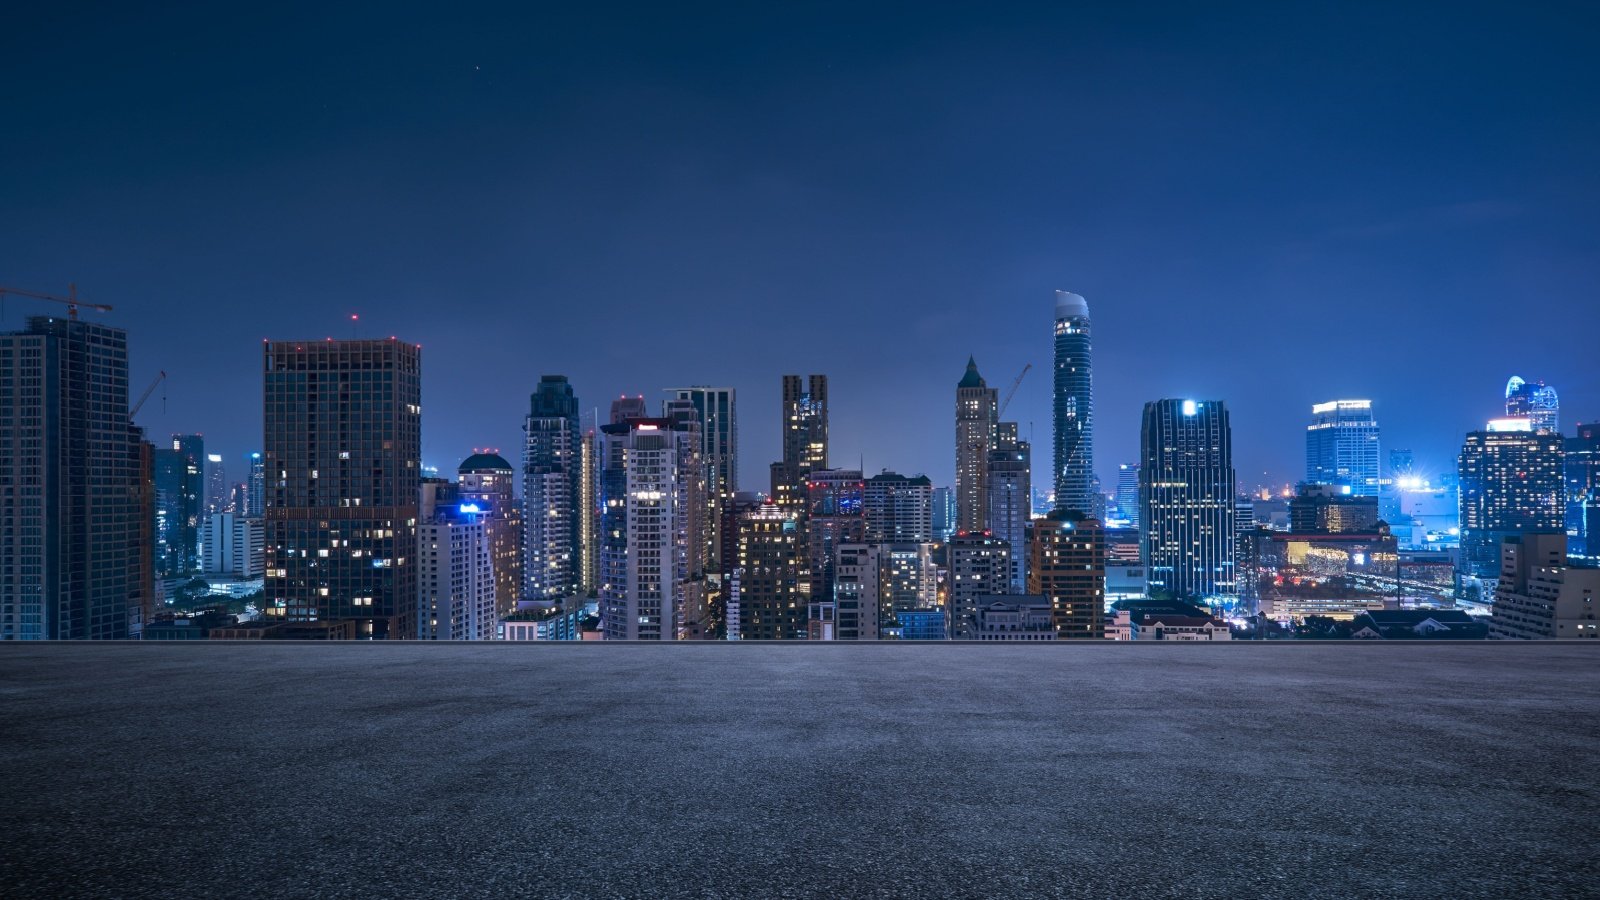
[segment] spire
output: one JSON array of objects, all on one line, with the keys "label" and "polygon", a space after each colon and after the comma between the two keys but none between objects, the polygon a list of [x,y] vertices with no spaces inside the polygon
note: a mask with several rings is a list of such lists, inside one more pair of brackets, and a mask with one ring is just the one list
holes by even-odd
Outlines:
[{"label": "spire", "polygon": [[973,356],[969,356],[965,374],[958,384],[958,388],[963,388],[986,387],[986,383],[979,373]]}]

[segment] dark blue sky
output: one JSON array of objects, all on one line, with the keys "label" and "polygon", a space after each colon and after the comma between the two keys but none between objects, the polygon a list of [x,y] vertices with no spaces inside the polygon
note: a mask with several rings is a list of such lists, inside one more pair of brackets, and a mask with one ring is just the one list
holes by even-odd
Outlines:
[{"label": "dark blue sky", "polygon": [[[528,391],[542,372],[568,373],[586,404],[692,382],[738,387],[745,487],[762,488],[778,446],[779,374],[825,372],[832,378],[834,462],[952,477],[954,388],[969,352],[1002,391],[1026,362],[1035,364],[1007,415],[1034,429],[1038,478],[1048,471],[1052,289],[1084,293],[1096,320],[1096,459],[1103,478],[1136,453],[1140,404],[1163,395],[1226,399],[1232,409],[1240,485],[1298,478],[1310,404],[1343,395],[1374,398],[1388,447],[1411,447],[1433,468],[1452,466],[1461,433],[1495,414],[1506,377],[1543,378],[1561,391],[1564,423],[1600,418],[1600,55],[1593,52],[1594,14],[1578,4],[1166,5],[1094,10],[828,6],[511,6],[374,4],[368,9],[215,5],[109,12],[51,2],[0,19],[0,284],[55,291],[74,280],[131,332],[136,392],[161,367],[171,373],[165,414],[154,399],[139,419],[155,434],[197,429],[232,459],[260,444],[260,339],[347,336],[353,311],[367,336],[397,335],[424,344],[424,460],[448,468],[478,445],[515,455]],[[4,329],[40,306],[7,301]]]}]

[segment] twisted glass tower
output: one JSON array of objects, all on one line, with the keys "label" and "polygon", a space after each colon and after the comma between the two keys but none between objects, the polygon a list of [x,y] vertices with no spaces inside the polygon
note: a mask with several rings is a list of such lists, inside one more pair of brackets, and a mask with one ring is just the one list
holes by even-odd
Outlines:
[{"label": "twisted glass tower", "polygon": [[1057,290],[1055,309],[1054,390],[1053,426],[1054,430],[1054,479],[1056,509],[1076,511],[1088,516],[1093,494],[1091,347],[1090,321],[1087,301],[1079,294]]}]

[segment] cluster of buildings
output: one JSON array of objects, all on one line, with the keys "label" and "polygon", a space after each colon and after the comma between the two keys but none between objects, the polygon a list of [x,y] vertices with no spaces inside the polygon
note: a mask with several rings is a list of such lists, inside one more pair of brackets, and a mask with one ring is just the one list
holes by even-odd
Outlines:
[{"label": "cluster of buildings", "polygon": [[[0,338],[0,639],[133,638],[512,640],[1225,640],[1284,624],[1338,620],[1349,637],[1595,637],[1600,548],[1600,423],[1562,435],[1555,389],[1514,377],[1506,390],[1506,414],[1467,434],[1453,472],[1428,478],[1404,449],[1383,454],[1371,400],[1341,399],[1313,405],[1306,431],[1305,481],[1284,491],[1243,492],[1235,476],[1229,408],[1220,399],[1166,398],[1144,404],[1139,459],[1120,465],[1110,492],[1095,477],[1091,321],[1084,297],[1057,291],[1054,321],[1052,452],[1049,471],[1035,478],[1033,449],[1004,414],[1008,402],[970,359],[955,387],[954,484],[936,487],[926,475],[838,467],[830,457],[828,377],[783,375],[780,455],[759,487],[739,477],[737,392],[731,387],[672,387],[654,404],[638,394],[586,409],[566,376],[544,375],[530,393],[520,453],[475,452],[447,479],[421,467],[422,349],[397,339],[263,342],[263,444],[235,484],[197,433],[151,443],[129,415],[125,332],[73,317],[32,317],[24,330]],[[211,594],[251,598],[253,616],[162,615],[168,596],[199,578]]]}]

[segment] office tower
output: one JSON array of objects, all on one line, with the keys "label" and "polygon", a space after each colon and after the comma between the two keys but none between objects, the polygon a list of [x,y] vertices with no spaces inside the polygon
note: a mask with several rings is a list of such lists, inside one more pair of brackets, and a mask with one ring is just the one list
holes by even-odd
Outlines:
[{"label": "office tower", "polygon": [[1010,543],[986,532],[965,532],[956,534],[949,542],[948,553],[950,577],[949,588],[949,638],[955,640],[975,640],[978,597],[1018,593],[1011,589],[1013,551]]},{"label": "office tower", "polygon": [[1223,402],[1165,399],[1145,404],[1141,429],[1140,512],[1143,551],[1141,561],[1147,570],[1151,594],[1164,591],[1166,599],[1199,600],[1236,593],[1236,549],[1234,520],[1235,476],[1231,454],[1231,427]]},{"label": "office tower", "polygon": [[807,565],[810,572],[812,603],[831,603],[834,589],[837,548],[844,544],[859,543],[865,540],[866,522],[863,507],[865,484],[860,470],[824,469],[811,472],[807,480],[806,522],[804,527],[807,550]]},{"label": "office tower", "polygon": [[495,607],[498,614],[507,615],[515,611],[525,583],[522,506],[514,494],[514,470],[510,463],[497,453],[485,451],[471,455],[459,465],[457,475],[457,492],[462,506],[474,508],[488,535],[495,583]]},{"label": "office tower", "polygon": [[142,473],[144,453],[142,433],[129,421],[127,347],[125,331],[79,319],[28,317],[24,331],[0,334],[0,505],[0,639],[126,639],[154,591],[144,545],[154,512]]},{"label": "office tower", "polygon": [[426,479],[419,487],[418,565],[417,638],[423,640],[494,640],[498,619],[496,608],[496,583],[491,536],[479,504],[462,497],[459,486],[440,479]]},{"label": "office tower", "polygon": [[1458,459],[1460,502],[1460,571],[1475,578],[1497,578],[1501,563],[1500,544],[1507,535],[1564,528],[1565,511],[1563,482],[1564,453],[1562,436],[1553,432],[1535,432],[1529,419],[1523,418],[1493,419],[1484,430],[1468,432]]},{"label": "office tower", "polygon": [[391,340],[268,341],[263,344],[265,467],[267,473],[265,615],[290,622],[350,620],[358,638],[414,638],[418,589],[416,557],[419,496],[421,396],[420,345]]},{"label": "office tower", "polygon": [[768,504],[755,511],[739,515],[737,563],[731,578],[726,615],[727,638],[731,640],[802,640],[807,638],[811,601],[811,578],[807,562],[808,554],[798,512]]},{"label": "office tower", "polygon": [[588,425],[584,426],[580,446],[580,505],[578,513],[580,545],[579,550],[579,592],[587,596],[593,595],[599,590],[600,530],[600,474],[602,463],[602,448],[596,413]]},{"label": "office tower", "polygon": [[530,411],[524,422],[523,468],[524,574],[523,596],[529,599],[557,599],[573,593],[578,587],[579,502],[580,478],[578,402],[565,375],[544,375],[530,398]]},{"label": "office tower", "polygon": [[257,451],[248,455],[249,473],[247,482],[245,516],[260,517],[264,515],[266,491],[266,482],[263,455]]},{"label": "office tower", "polygon": [[601,478],[602,504],[600,578],[600,612],[605,639],[671,641],[687,635],[687,629],[703,627],[691,618],[704,613],[694,605],[699,593],[689,590],[691,573],[699,571],[698,542],[690,538],[688,509],[697,508],[704,500],[693,491],[700,474],[681,470],[683,459],[698,457],[699,434],[690,430],[680,430],[670,418],[631,417],[603,426],[604,460]]},{"label": "office tower", "polygon": [[1377,496],[1380,477],[1379,427],[1372,415],[1371,400],[1334,400],[1312,406],[1313,419],[1306,432],[1306,482],[1312,484],[1348,486],[1356,496]]},{"label": "office tower", "polygon": [[804,384],[799,375],[784,375],[782,385],[782,460],[772,466],[771,496],[776,504],[788,508],[803,507],[805,478],[812,470],[828,468],[828,385],[826,375],[811,375]]},{"label": "office tower", "polygon": [[880,639],[879,567],[880,545],[856,544],[845,544],[836,549],[834,603],[835,640],[854,641],[875,641]]},{"label": "office tower", "polygon": [[671,399],[664,403],[663,418],[671,422],[677,451],[677,474],[684,501],[675,508],[676,531],[684,535],[684,542],[673,549],[678,556],[677,569],[684,573],[679,598],[678,639],[703,639],[707,637],[707,564],[717,553],[714,517],[718,505],[710,499],[703,453],[704,439],[700,414],[690,399]]},{"label": "office tower", "polygon": [[1501,544],[1501,569],[1495,590],[1489,637],[1500,639],[1600,639],[1600,624],[1595,606],[1600,600],[1600,568],[1574,565],[1566,554],[1566,535],[1559,531],[1539,531],[1507,535]]},{"label": "office tower", "polygon": [[1559,414],[1559,401],[1556,390],[1542,381],[1528,382],[1517,376],[1511,376],[1505,390],[1506,416],[1514,418],[1528,418],[1535,433],[1560,433]]},{"label": "office tower", "polygon": [[974,359],[970,357],[965,372],[958,384],[956,394],[956,458],[955,483],[957,510],[956,532],[975,532],[987,530],[987,457],[995,442],[998,400],[997,391],[988,387],[978,370]]},{"label": "office tower", "polygon": [[955,498],[955,489],[948,487],[934,487],[932,494],[931,525],[935,541],[943,542],[948,540],[955,532],[957,513]]},{"label": "office tower", "polygon": [[254,579],[262,576],[264,569],[264,524],[261,519],[233,513],[219,512],[207,516],[202,531],[201,544],[203,548],[203,572],[235,579]]},{"label": "office tower", "polygon": [[1104,636],[1106,552],[1104,528],[1100,522],[1069,510],[1059,510],[1035,522],[1029,549],[1028,593],[1049,598],[1055,632],[1058,639],[1098,639]]},{"label": "office tower", "polygon": [[1298,486],[1297,495],[1289,501],[1290,531],[1300,533],[1373,533],[1379,521],[1377,496],[1358,496],[1353,493],[1345,493],[1346,488],[1332,485],[1303,484]]},{"label": "office tower", "polygon": [[220,454],[206,454],[204,471],[205,483],[205,515],[228,511],[225,507],[228,499],[228,486],[223,458]]},{"label": "office tower", "polygon": [[871,543],[900,542],[930,542],[932,538],[932,481],[923,475],[908,477],[887,471],[866,480],[863,499],[863,506],[866,519],[866,542]]},{"label": "office tower", "polygon": [[1140,528],[1139,509],[1139,481],[1138,466],[1134,464],[1120,464],[1118,468],[1118,477],[1116,491],[1116,503],[1120,516],[1127,521],[1129,527],[1136,529]]},{"label": "office tower", "polygon": [[168,579],[195,573],[200,570],[199,533],[204,514],[204,462],[206,457],[201,435],[172,435],[170,448],[157,449],[153,455],[156,511],[155,516],[157,578]]},{"label": "office tower", "polygon": [[701,454],[706,466],[708,489],[718,497],[730,495],[738,490],[738,441],[736,395],[735,388],[695,387],[667,389],[672,399],[690,401],[699,414],[702,425],[702,443]]},{"label": "office tower", "polygon": [[1092,507],[1093,433],[1091,359],[1091,331],[1088,305],[1082,295],[1058,290],[1055,299],[1054,396],[1053,411],[1055,508],[1087,512]]},{"label": "office tower", "polygon": [[1016,422],[1001,422],[997,426],[995,447],[988,454],[987,497],[989,531],[998,539],[1005,542],[1011,550],[1008,563],[1010,572],[1007,582],[996,594],[1022,594],[1026,588],[1026,529],[1031,517],[1029,499],[1031,492],[1031,450],[1029,442],[1020,440]]},{"label": "office tower", "polygon": [[1571,557],[1600,561],[1600,422],[1578,424],[1573,435],[1564,439],[1565,523],[1569,539],[1568,552]]}]

